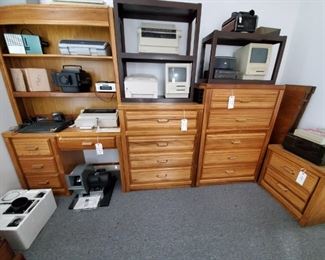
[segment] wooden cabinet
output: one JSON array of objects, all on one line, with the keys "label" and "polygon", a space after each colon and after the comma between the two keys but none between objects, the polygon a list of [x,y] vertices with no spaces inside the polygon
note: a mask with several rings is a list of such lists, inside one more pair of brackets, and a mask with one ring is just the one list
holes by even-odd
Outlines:
[{"label": "wooden cabinet", "polygon": [[[175,187],[176,186],[189,186],[194,184],[196,173],[196,164],[198,153],[202,114],[202,105],[192,103],[176,104],[161,104],[157,105],[139,104],[130,104],[122,103],[120,107],[121,134],[125,168],[125,179],[127,190],[132,190]],[[187,118],[187,131],[181,131],[181,120]]]},{"label": "wooden cabinet", "polygon": [[[204,116],[202,128],[198,171],[196,185],[222,183],[236,181],[255,181],[257,177],[264,155],[281,100],[283,92],[283,87],[271,85],[241,85],[203,84],[199,87],[204,89]],[[235,103],[234,108],[228,110],[228,104],[229,96],[235,96]]]},{"label": "wooden cabinet", "polygon": [[82,151],[70,151],[68,155],[64,152],[60,151],[56,141],[57,137],[55,134],[20,134],[9,132],[3,133],[3,135],[5,142],[21,184],[23,188],[52,188],[56,194],[69,194],[67,188],[65,181],[65,174],[70,173],[73,168],[78,164],[84,162]]},{"label": "wooden cabinet", "polygon": [[[269,145],[268,152],[260,175],[259,183],[273,196],[288,209],[291,214],[298,220],[301,226],[312,225],[321,223],[325,223],[325,167],[320,167],[297,156],[283,149],[281,145]],[[298,176],[302,172],[307,175],[304,182],[300,184],[296,181]]]}]

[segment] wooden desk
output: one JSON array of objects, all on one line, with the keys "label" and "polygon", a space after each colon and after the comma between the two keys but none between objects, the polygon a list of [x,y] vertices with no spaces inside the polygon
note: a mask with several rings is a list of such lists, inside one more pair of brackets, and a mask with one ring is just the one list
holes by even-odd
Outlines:
[{"label": "wooden desk", "polygon": [[99,142],[103,144],[103,149],[112,149],[117,148],[119,152],[120,164],[121,182],[122,190],[125,191],[124,178],[124,169],[122,159],[122,153],[120,137],[120,132],[115,130],[114,132],[97,132],[94,130],[80,130],[70,128],[58,133],[44,133],[26,134],[11,132],[2,133],[18,177],[23,188],[52,188],[56,194],[69,194],[65,180],[65,175],[70,173],[76,165],[85,163],[83,154],[83,150],[88,149],[94,149],[95,143]]}]

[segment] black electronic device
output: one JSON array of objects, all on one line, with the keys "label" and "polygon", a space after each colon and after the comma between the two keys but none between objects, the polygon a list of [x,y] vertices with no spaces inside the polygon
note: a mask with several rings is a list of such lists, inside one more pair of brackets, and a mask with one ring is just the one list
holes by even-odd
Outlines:
[{"label": "black electronic device", "polygon": [[255,32],[257,25],[258,16],[256,15],[254,10],[250,10],[249,12],[239,11],[241,12],[233,12],[230,18],[225,21],[222,25],[222,31],[235,32],[251,32],[249,33]]},{"label": "black electronic device", "polygon": [[283,143],[283,147],[287,150],[297,155],[318,165],[324,166],[325,164],[325,146],[320,145],[318,144],[302,138],[289,133],[285,138],[284,142]]},{"label": "black electronic device", "polygon": [[59,72],[52,73],[52,78],[55,83],[56,84],[60,87],[63,92],[71,93],[82,92],[87,92],[89,91],[92,84],[90,74],[83,70],[81,66],[75,65],[64,65],[62,70],[63,71]]},{"label": "black electronic device", "polygon": [[59,122],[51,120],[43,120],[41,121],[35,122],[25,125],[23,125],[19,130],[18,128],[17,132],[22,133],[31,133],[50,132],[57,132],[61,131],[66,128],[74,122],[70,120]]},{"label": "black electronic device", "polygon": [[220,70],[236,70],[236,58],[231,56],[216,56],[215,59],[215,64],[214,68]]},{"label": "black electronic device", "polygon": [[52,115],[52,120],[56,121],[57,122],[61,122],[65,121],[65,117],[63,113],[61,112],[53,112]]},{"label": "black electronic device", "polygon": [[[238,71],[234,70],[216,69],[214,69],[213,76],[212,78],[215,79],[238,79],[240,74],[239,73]],[[204,78],[207,79],[208,77],[209,71],[207,70],[205,71],[204,72]]]}]

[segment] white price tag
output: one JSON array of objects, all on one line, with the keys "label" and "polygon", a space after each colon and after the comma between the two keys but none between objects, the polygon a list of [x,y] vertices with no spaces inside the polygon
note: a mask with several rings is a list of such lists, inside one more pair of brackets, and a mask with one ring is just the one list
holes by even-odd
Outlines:
[{"label": "white price tag", "polygon": [[298,175],[296,181],[299,185],[303,186],[304,183],[307,177],[307,175],[304,171],[300,170]]},{"label": "white price tag", "polygon": [[228,109],[233,109],[235,105],[235,96],[231,95],[233,96],[229,96],[228,101]]},{"label": "white price tag", "polygon": [[96,143],[95,146],[97,155],[103,155],[104,153],[103,147],[102,143]]},{"label": "white price tag", "polygon": [[187,131],[188,127],[188,120],[186,119],[181,119],[181,131]]}]

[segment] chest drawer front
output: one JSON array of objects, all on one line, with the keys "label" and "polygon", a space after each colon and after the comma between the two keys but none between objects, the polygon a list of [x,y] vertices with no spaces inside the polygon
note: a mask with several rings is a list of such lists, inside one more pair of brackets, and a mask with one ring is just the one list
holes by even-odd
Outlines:
[{"label": "chest drawer front", "polygon": [[190,180],[191,178],[191,167],[184,167],[180,168],[173,168],[151,169],[147,169],[131,170],[131,177],[132,183],[156,182],[173,181]]},{"label": "chest drawer front", "polygon": [[180,153],[170,153],[142,154],[130,154],[130,164],[132,169],[153,168],[176,167],[180,167],[191,166],[192,164],[192,152],[184,152]]},{"label": "chest drawer front", "polygon": [[53,157],[49,157],[47,158],[43,158],[31,159],[23,158],[19,159],[20,164],[24,173],[26,174],[30,174],[49,173],[55,173],[57,172],[57,168],[56,163]]},{"label": "chest drawer front", "polygon": [[127,130],[180,130],[181,123],[181,119],[186,118],[188,121],[188,129],[196,129],[197,119],[197,111],[140,111],[142,112],[134,111],[126,111],[126,124]]},{"label": "chest drawer front", "polygon": [[267,169],[264,177],[264,181],[267,183],[277,192],[289,202],[297,209],[301,212],[302,212],[306,204],[307,203],[303,200],[293,192],[287,184],[289,184],[284,180],[286,179],[278,179],[274,178],[274,175],[270,169]]},{"label": "chest drawer front", "polygon": [[34,176],[26,176],[27,181],[30,188],[61,188],[62,186],[61,182],[58,174],[54,175],[50,175]]},{"label": "chest drawer front", "polygon": [[12,139],[12,142],[16,152],[18,156],[39,156],[37,155],[43,156],[47,156],[52,155],[52,151],[50,141],[49,139],[35,139],[28,138],[24,139]]},{"label": "chest drawer front", "polygon": [[260,128],[268,128],[269,126],[273,111],[272,109],[222,109],[218,110],[214,110],[210,111],[210,114],[208,124],[208,129],[236,129],[241,128],[239,129]]},{"label": "chest drawer front", "polygon": [[244,150],[232,150],[226,151],[228,150],[220,151],[206,151],[204,155],[204,165],[219,165],[223,164],[244,163],[255,163],[258,161],[260,154],[260,149]]},{"label": "chest drawer front", "polygon": [[205,148],[207,150],[230,149],[240,149],[247,148],[245,149],[257,148],[261,148],[263,144],[265,136],[265,133],[247,133],[243,134],[208,134],[207,136]]},{"label": "chest drawer front", "polygon": [[204,166],[203,169],[201,178],[204,179],[226,178],[241,177],[252,177],[252,181],[254,179],[255,175],[254,176],[255,172],[256,165],[252,164],[249,164],[245,165],[239,165],[241,166],[235,165],[230,165],[210,166]]},{"label": "chest drawer front", "polygon": [[99,142],[103,145],[103,148],[116,148],[115,137],[98,137],[100,138],[94,137],[62,137],[58,139],[58,145],[61,150],[71,150],[78,149],[76,150],[83,149],[95,149],[95,144]]},{"label": "chest drawer front", "polygon": [[193,151],[195,135],[190,135],[188,136],[154,136],[132,137],[128,137],[129,153],[142,153],[162,152],[185,151]]},{"label": "chest drawer front", "polygon": [[219,90],[214,90],[212,95],[211,106],[212,109],[217,108],[227,108],[229,96],[235,96],[235,108],[274,108],[278,95],[278,90],[274,90],[252,89],[221,89]]},{"label": "chest drawer front", "polygon": [[[279,156],[275,153],[272,153],[269,163],[269,164],[272,168],[276,169],[278,173],[288,179],[294,184],[297,189],[304,190],[311,194],[315,188],[319,178],[315,175],[311,173],[308,169],[304,169],[297,164],[291,161],[286,159]],[[307,177],[303,185],[304,186],[302,186],[295,182],[297,178],[300,171],[300,170],[304,170],[307,175]]]}]

